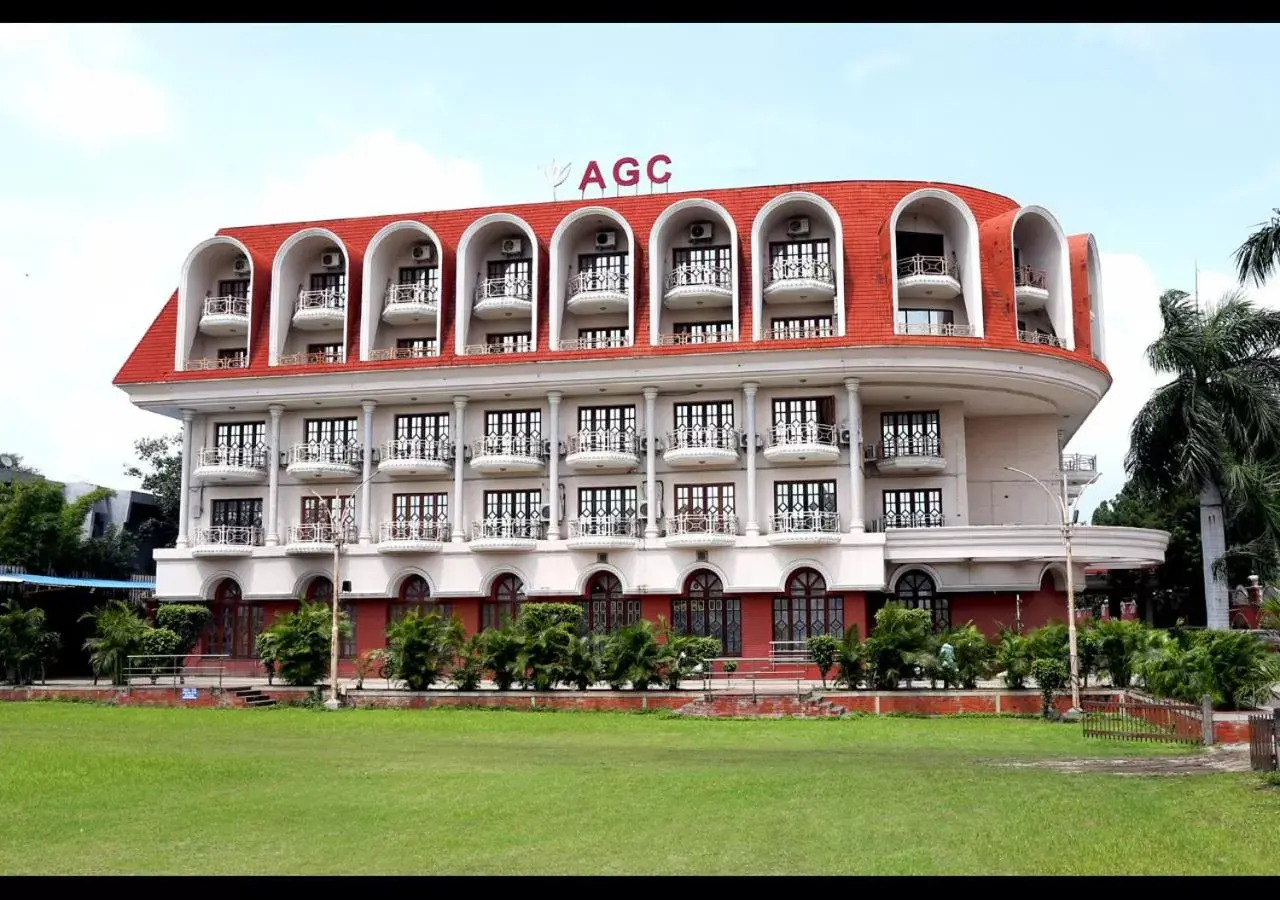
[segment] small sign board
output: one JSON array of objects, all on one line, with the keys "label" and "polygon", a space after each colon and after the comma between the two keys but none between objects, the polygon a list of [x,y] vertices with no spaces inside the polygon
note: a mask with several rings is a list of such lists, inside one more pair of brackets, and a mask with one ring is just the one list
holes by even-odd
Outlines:
[{"label": "small sign board", "polygon": [[182,690],[181,699],[185,701],[192,700],[196,700],[198,696],[198,689],[194,687],[184,687]]}]

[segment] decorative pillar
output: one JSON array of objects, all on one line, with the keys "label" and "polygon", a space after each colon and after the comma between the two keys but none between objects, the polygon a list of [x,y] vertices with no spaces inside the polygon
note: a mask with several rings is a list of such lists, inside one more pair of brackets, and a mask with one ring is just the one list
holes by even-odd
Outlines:
[{"label": "decorative pillar", "polygon": [[465,541],[465,533],[463,529],[463,511],[462,507],[463,475],[465,461],[464,412],[469,398],[457,395],[453,400],[455,409],[452,431],[455,449],[454,486],[450,515],[453,521],[452,541]]},{"label": "decorative pillar", "polygon": [[268,454],[268,477],[269,485],[266,515],[266,528],[265,545],[270,546],[277,546],[280,542],[278,518],[279,477],[281,448],[280,443],[280,427],[284,406],[272,404],[268,408],[270,416]]},{"label": "decorative pillar", "polygon": [[192,429],[195,412],[190,409],[183,409],[182,453],[180,483],[179,512],[178,531],[175,542],[175,548],[185,548],[189,546],[188,536],[190,503],[189,499],[192,462]]},{"label": "decorative pillar", "polygon": [[361,545],[372,544],[372,537],[370,521],[371,512],[370,508],[373,447],[373,416],[377,402],[370,400],[362,401],[363,416],[362,479],[360,505],[360,522],[358,540]]},{"label": "decorative pillar", "polygon": [[754,382],[748,382],[743,385],[744,393],[747,447],[746,454],[746,512],[745,535],[751,537],[759,536],[760,531],[757,510],[756,437],[757,433],[756,414],[756,396],[758,384]]},{"label": "decorative pillar", "polygon": [[553,391],[548,393],[549,413],[547,436],[549,447],[548,480],[550,521],[545,539],[555,541],[560,539],[560,521],[561,517],[559,483],[559,424],[561,392]]},{"label": "decorative pillar", "polygon": [[849,505],[851,521],[849,533],[862,533],[865,529],[864,494],[865,488],[864,475],[862,467],[862,411],[859,390],[859,381],[855,378],[849,378],[844,381],[848,397],[850,441],[850,500]]},{"label": "decorative pillar", "polygon": [[657,522],[656,487],[656,449],[657,445],[655,403],[658,392],[657,387],[645,387],[643,391],[645,402],[646,464],[646,514],[645,539],[656,539],[659,535]]}]

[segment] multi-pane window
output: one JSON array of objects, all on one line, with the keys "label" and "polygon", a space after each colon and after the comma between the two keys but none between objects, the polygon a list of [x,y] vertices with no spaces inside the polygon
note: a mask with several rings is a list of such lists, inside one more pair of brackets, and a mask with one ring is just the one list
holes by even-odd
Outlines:
[{"label": "multi-pane window", "polygon": [[731,515],[735,512],[734,499],[734,486],[731,482],[723,484],[675,485],[675,506],[677,515],[691,515],[710,514]]},{"label": "multi-pane window", "polygon": [[924,609],[930,613],[935,630],[949,628],[950,624],[949,598],[938,595],[933,580],[923,572],[911,570],[900,577],[896,586],[895,598],[907,608]]},{"label": "multi-pane window", "polygon": [[321,442],[357,446],[359,442],[359,431],[357,417],[348,418],[320,419],[310,419],[304,421],[304,437],[307,442]]},{"label": "multi-pane window", "polygon": [[524,585],[519,577],[506,573],[496,579],[491,590],[489,599],[482,603],[482,629],[499,628],[510,622],[514,622],[518,618],[521,606],[526,600]]},{"label": "multi-pane window", "polygon": [[433,602],[428,584],[422,576],[414,574],[406,578],[401,585],[396,600],[388,605],[388,624],[400,623],[411,611],[416,611],[423,616],[435,613],[446,619],[452,618],[453,613],[451,604]]},{"label": "multi-pane window", "polygon": [[412,358],[428,357],[438,355],[438,340],[433,337],[407,337],[396,339],[396,350],[401,352],[397,356]]},{"label": "multi-pane window", "polygon": [[733,403],[729,400],[703,403],[678,403],[674,405],[674,420],[677,429],[705,427],[723,427],[728,428],[733,426]]},{"label": "multi-pane window", "polygon": [[337,292],[340,296],[345,293],[346,277],[343,272],[329,272],[327,273],[316,273],[310,275],[310,291],[330,290]]},{"label": "multi-pane window", "polygon": [[779,514],[835,513],[837,509],[836,481],[791,481],[774,483],[774,498],[775,512]]},{"label": "multi-pane window", "polygon": [[733,332],[733,323],[729,321],[714,322],[680,323],[674,324],[674,330],[677,335],[687,335],[686,343],[712,343],[732,340]]},{"label": "multi-pane window", "polygon": [[263,628],[264,621],[263,608],[259,605],[248,604],[244,601],[240,587],[233,579],[227,578],[220,582],[214,593],[211,605],[211,619],[203,637],[203,653],[230,656],[236,658],[254,658],[256,654],[256,641]]},{"label": "multi-pane window", "polygon": [[579,488],[579,528],[585,529],[587,534],[617,534],[624,524],[635,520],[637,513],[637,488],[633,486]]},{"label": "multi-pane window", "polygon": [[824,577],[812,569],[799,569],[788,578],[785,595],[774,599],[773,610],[773,641],[800,645],[812,636],[829,635],[839,638],[844,634],[844,605],[842,597],[828,595]]},{"label": "multi-pane window", "polygon": [[301,498],[301,524],[305,526],[315,526],[322,534],[329,534],[328,528],[335,525],[341,528],[348,541],[354,536],[355,510],[354,496],[331,496],[325,497],[311,495]]},{"label": "multi-pane window", "polygon": [[435,266],[416,266],[414,267],[400,267],[398,274],[398,284],[404,286],[422,286],[428,296],[435,296],[439,287],[439,269]]},{"label": "multi-pane window", "polygon": [[449,415],[445,413],[429,413],[427,414],[409,414],[397,415],[395,419],[395,436],[396,440],[415,439],[432,439],[436,440],[447,439],[449,435]]},{"label": "multi-pane window", "polygon": [[941,490],[934,488],[883,491],[884,523],[886,527],[908,528],[931,527],[940,527],[945,525],[942,509]]},{"label": "multi-pane window", "polygon": [[530,258],[491,260],[487,264],[487,277],[494,286],[490,293],[499,293],[504,296],[511,296],[527,299],[532,297],[531,282],[532,262]]},{"label": "multi-pane window", "polygon": [[308,343],[306,352],[317,362],[333,364],[342,362],[342,344],[338,342],[322,342],[318,343]]},{"label": "multi-pane window", "polygon": [[623,599],[621,582],[612,573],[600,573],[592,581],[587,592],[587,600],[579,602],[584,611],[584,625],[587,632],[599,634],[608,634],[619,628],[636,623],[640,618],[640,600]]},{"label": "multi-pane window", "polygon": [[438,523],[442,524],[448,522],[448,495],[444,493],[393,494],[393,520],[398,523],[421,523],[425,524]]},{"label": "multi-pane window", "polygon": [[578,258],[579,289],[584,291],[589,290],[622,290],[626,287],[627,265],[627,253],[601,253],[599,254],[580,254]]},{"label": "multi-pane window", "polygon": [[591,328],[579,329],[578,334],[579,346],[584,349],[603,348],[618,348],[627,346],[627,329],[623,327],[610,327],[608,328]]},{"label": "multi-pane window", "polygon": [[729,288],[732,283],[732,257],[731,246],[715,246],[676,248],[673,252],[673,276],[677,284],[707,284]]},{"label": "multi-pane window", "polygon": [[213,527],[223,526],[246,528],[262,528],[263,502],[259,497],[255,499],[220,499],[212,501],[211,520]]},{"label": "multi-pane window", "polygon": [[835,416],[835,401],[833,397],[819,397],[817,398],[777,398],[772,401],[772,420],[775,428],[790,425],[803,425],[812,424],[829,426],[834,424]]},{"label": "multi-pane window", "polygon": [[606,432],[624,436],[634,436],[636,428],[636,408],[632,404],[622,406],[596,407],[580,407],[578,411],[578,426],[580,432]]},{"label": "multi-pane window", "polygon": [[213,448],[216,452],[219,464],[261,467],[265,465],[267,449],[265,427],[263,422],[216,423]]},{"label": "multi-pane window", "polygon": [[248,299],[249,280],[245,279],[236,279],[232,280],[221,280],[218,284],[218,296],[246,300]]},{"label": "multi-pane window", "polygon": [[507,536],[528,539],[542,539],[544,530],[542,515],[542,496],[540,490],[505,490],[501,491],[485,491],[484,496],[484,527],[488,536]]},{"label": "multi-pane window", "polygon": [[771,330],[773,338],[778,340],[795,339],[825,338],[834,336],[833,321],[831,316],[811,316],[802,317],[772,318],[771,323]]},{"label": "multi-pane window", "polygon": [[531,335],[527,332],[519,332],[515,333],[491,333],[486,336],[486,343],[490,353],[506,353],[529,352],[531,348]]},{"label": "multi-pane window", "polygon": [[882,414],[882,456],[889,458],[904,456],[940,456],[940,417],[937,411],[895,412]]},{"label": "multi-pane window", "polygon": [[827,279],[830,275],[830,242],[826,239],[770,243],[770,275],[774,280],[806,278]]},{"label": "multi-pane window", "polygon": [[723,586],[719,577],[707,570],[698,570],[687,580],[683,597],[672,600],[671,618],[672,628],[678,634],[713,637],[721,642],[721,656],[741,656],[741,608],[739,598],[726,598],[723,594]]},{"label": "multi-pane window", "polygon": [[490,436],[498,435],[534,439],[541,439],[541,411],[536,409],[530,410],[509,410],[489,411],[485,412],[485,435]]},{"label": "multi-pane window", "polygon": [[914,325],[950,325],[954,323],[953,311],[948,309],[931,309],[899,308],[896,318],[897,324]]}]

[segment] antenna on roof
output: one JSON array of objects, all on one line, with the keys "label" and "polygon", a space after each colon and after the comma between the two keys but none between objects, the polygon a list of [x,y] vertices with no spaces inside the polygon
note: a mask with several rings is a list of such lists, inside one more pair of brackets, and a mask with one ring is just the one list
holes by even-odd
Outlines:
[{"label": "antenna on roof", "polygon": [[7,454],[0,455],[0,467],[7,468],[11,468],[15,467],[15,461],[13,457]]}]

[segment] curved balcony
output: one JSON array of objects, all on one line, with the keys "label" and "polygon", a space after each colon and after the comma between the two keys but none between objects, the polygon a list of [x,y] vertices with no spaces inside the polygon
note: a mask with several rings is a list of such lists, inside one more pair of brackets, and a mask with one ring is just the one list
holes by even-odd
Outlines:
[{"label": "curved balcony", "polygon": [[607,516],[583,517],[569,522],[569,534],[567,545],[569,549],[627,549],[635,546],[638,530],[636,518],[618,516]]},{"label": "curved balcony", "polygon": [[836,336],[834,325],[827,323],[818,326],[802,327],[787,327],[766,329],[763,335],[763,340],[805,340],[831,338]]},{"label": "curved balcony", "polygon": [[394,284],[388,287],[381,319],[388,325],[400,325],[426,323],[431,323],[436,320],[439,306],[439,287],[433,284],[417,283],[409,284]]},{"label": "curved balcony", "polygon": [[794,304],[827,301],[833,299],[836,291],[834,268],[829,262],[803,257],[796,259],[779,258],[770,265],[762,295],[766,302],[777,304]]},{"label": "curved balcony", "polygon": [[895,326],[895,334],[905,336],[954,337],[976,337],[975,327],[968,325],[945,323],[913,323],[897,322]]},{"label": "curved balcony", "polygon": [[763,454],[767,461],[783,463],[829,463],[838,459],[840,452],[838,440],[838,431],[835,426],[813,422],[794,422],[773,426],[767,434],[767,444]]},{"label": "curved balcony", "polygon": [[483,278],[477,283],[474,293],[473,313],[475,317],[484,320],[499,320],[509,318],[523,318],[531,316],[533,307],[532,283],[527,278]]},{"label": "curved balcony", "polygon": [[881,475],[919,475],[934,474],[944,471],[946,467],[946,460],[942,453],[941,441],[938,437],[930,435],[921,435],[886,441],[875,447],[875,459],[877,470]]},{"label": "curved balcony", "polygon": [[345,324],[346,290],[335,288],[326,288],[317,290],[300,290],[294,308],[292,320],[293,327],[303,331],[319,331],[340,328]]},{"label": "curved balcony", "polygon": [[576,314],[619,313],[628,311],[628,275],[615,270],[606,269],[599,271],[583,271],[570,278],[566,290],[566,308],[568,312]]},{"label": "curved balcony", "polygon": [[617,429],[583,430],[566,438],[566,465],[574,470],[601,472],[628,472],[639,466],[639,441],[633,431]]},{"label": "curved balcony", "polygon": [[663,301],[666,308],[674,310],[684,310],[728,307],[732,305],[732,267],[694,263],[677,266],[665,276]]},{"label": "curved balcony", "polygon": [[1015,297],[1021,309],[1043,309],[1046,305],[1049,298],[1048,281],[1048,274],[1046,270],[1029,266],[1017,266],[1014,271],[1015,283]]},{"label": "curved balcony", "polygon": [[1017,340],[1022,343],[1066,349],[1066,344],[1065,340],[1053,334],[1042,331],[1017,330]]},{"label": "curved balcony", "polygon": [[897,261],[898,298],[953,299],[961,294],[960,271],[958,265],[952,260],[942,257],[916,255]]},{"label": "curved balcony", "polygon": [[213,483],[238,484],[260,483],[266,475],[268,453],[264,448],[252,446],[223,445],[199,450],[192,476],[197,481]]},{"label": "curved balcony", "polygon": [[630,332],[620,337],[592,337],[557,341],[557,349],[561,351],[579,351],[613,349],[618,349],[630,346]]},{"label": "curved balcony", "polygon": [[199,327],[200,333],[211,336],[230,336],[247,334],[249,324],[248,298],[229,296],[221,297],[205,297]]},{"label": "curved balcony", "polygon": [[469,545],[472,550],[478,552],[525,552],[534,550],[539,540],[545,539],[545,525],[541,519],[517,517],[492,517],[473,523],[471,540]]},{"label": "curved balcony", "polygon": [[373,361],[402,360],[432,358],[440,356],[437,346],[429,345],[427,346],[418,346],[383,348],[375,348],[370,350],[369,359]]},{"label": "curved balcony", "polygon": [[450,529],[447,521],[441,520],[417,521],[387,521],[379,525],[377,551],[382,554],[413,553],[425,553],[439,551],[444,543],[450,541]]},{"label": "curved balcony", "polygon": [[658,346],[679,346],[724,343],[730,343],[737,340],[732,332],[712,332],[708,333],[678,332],[676,333],[661,333],[658,337]]},{"label": "curved balcony", "polygon": [[737,538],[738,524],[736,516],[731,513],[715,511],[700,513],[682,513],[667,517],[665,521],[665,545],[670,548],[702,549],[733,546]]},{"label": "curved balcony", "polygon": [[226,558],[251,556],[254,547],[262,545],[262,531],[259,527],[243,526],[224,526],[198,529],[191,547],[191,555],[196,558]]},{"label": "curved balcony", "polygon": [[378,471],[391,477],[424,477],[448,475],[453,472],[455,451],[452,442],[445,437],[414,437],[392,439],[382,443],[379,456]]},{"label": "curved balcony", "polygon": [[665,463],[672,466],[719,466],[736,464],[739,456],[741,439],[739,431],[731,426],[712,425],[708,426],[683,426],[666,434],[663,457]]},{"label": "curved balcony", "polygon": [[800,511],[796,512],[776,513],[770,516],[770,532],[765,538],[770,545],[781,546],[816,545],[839,543],[841,537],[839,516],[836,512],[817,511]]},{"label": "curved balcony", "polygon": [[312,441],[293,444],[287,454],[287,472],[293,477],[309,480],[327,480],[353,478],[359,475],[363,465],[362,447],[355,443],[320,441]]},{"label": "curved balcony", "polygon": [[287,555],[330,555],[334,552],[336,539],[340,538],[342,543],[353,543],[356,539],[355,528],[337,529],[327,523],[289,525],[284,550]]},{"label": "curved balcony", "polygon": [[471,445],[471,469],[486,474],[497,474],[536,473],[544,469],[546,458],[546,446],[540,435],[493,434],[473,441]]},{"label": "curved balcony", "polygon": [[193,357],[187,359],[184,367],[184,371],[217,371],[248,368],[248,356],[247,354],[227,357]]},{"label": "curved balcony", "polygon": [[1092,480],[1097,474],[1097,455],[1071,454],[1065,454],[1061,457],[1060,470],[1065,476],[1069,484],[1076,485],[1083,485]]}]

